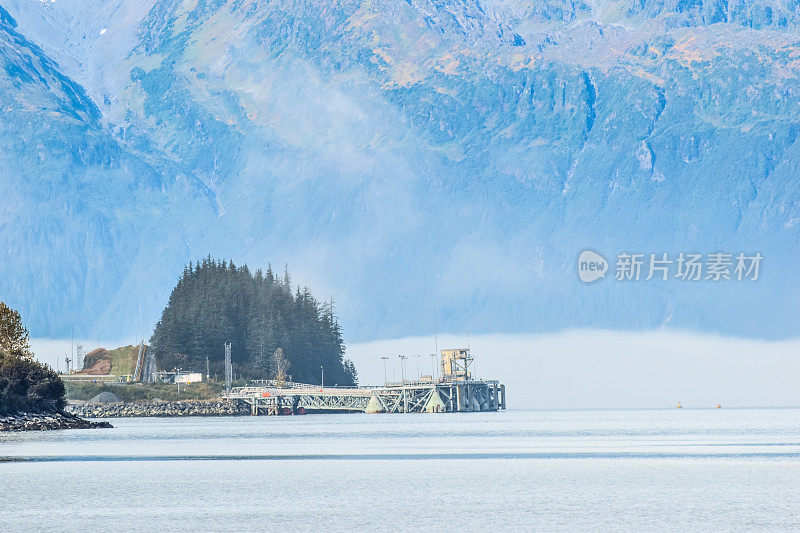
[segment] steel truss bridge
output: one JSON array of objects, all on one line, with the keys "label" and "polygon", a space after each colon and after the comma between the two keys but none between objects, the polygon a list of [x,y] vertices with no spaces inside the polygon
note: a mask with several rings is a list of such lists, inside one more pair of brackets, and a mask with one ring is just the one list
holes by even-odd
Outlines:
[{"label": "steel truss bridge", "polygon": [[326,387],[297,383],[278,383],[269,381],[255,382],[252,386],[235,388],[222,396],[227,400],[248,403],[252,415],[303,414],[309,412],[346,412],[393,413],[495,411],[506,408],[505,386],[494,380],[455,380],[447,381],[393,383],[375,387]]}]

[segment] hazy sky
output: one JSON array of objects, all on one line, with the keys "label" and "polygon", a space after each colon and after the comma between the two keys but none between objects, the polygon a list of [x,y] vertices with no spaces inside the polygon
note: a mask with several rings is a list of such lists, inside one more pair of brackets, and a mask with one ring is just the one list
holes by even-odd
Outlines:
[{"label": "hazy sky", "polygon": [[[693,334],[658,332],[633,333],[587,330],[574,330],[556,334],[536,335],[486,335],[470,337],[469,342],[476,358],[475,369],[478,377],[499,379],[506,384],[510,408],[543,408],[672,407],[680,400],[685,407],[712,407],[718,402],[724,406],[800,406],[800,356],[800,341],[766,342]],[[434,340],[430,337],[389,340],[351,345],[347,355],[355,361],[361,383],[380,383],[383,379],[382,355],[390,355],[388,377],[400,376],[398,353],[423,353],[420,363],[421,373],[430,374]],[[467,346],[467,336],[442,335],[439,339],[439,348]],[[412,358],[406,362],[407,374],[416,374],[416,360]]]},{"label": "hazy sky", "polygon": [[[510,408],[539,408],[672,407],[680,400],[685,407],[712,407],[718,402],[726,407],[743,406],[800,406],[800,340],[768,342],[685,333],[659,332],[634,333],[588,330],[574,330],[556,334],[536,335],[485,335],[469,337],[469,344],[476,358],[475,370],[478,377],[499,379],[506,384]],[[383,355],[391,356],[387,362],[388,378],[400,377],[399,354],[423,354],[419,362],[421,374],[430,374],[432,366],[430,354],[434,352],[433,336],[385,340],[348,345],[347,356],[356,363],[361,384],[380,384],[383,380]],[[34,339],[32,343],[38,358],[55,367],[58,357],[60,368],[64,369],[63,356],[71,350],[69,341]],[[439,348],[468,346],[467,336],[439,335]],[[411,356],[406,363],[406,375],[411,378],[417,371],[416,357]],[[135,342],[131,340],[100,344],[107,348]],[[87,349],[94,349],[96,341],[83,341]]]}]

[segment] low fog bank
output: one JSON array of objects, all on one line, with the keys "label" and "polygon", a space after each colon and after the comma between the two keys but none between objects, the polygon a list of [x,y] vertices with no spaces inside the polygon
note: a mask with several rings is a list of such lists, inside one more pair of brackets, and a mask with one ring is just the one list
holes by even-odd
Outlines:
[{"label": "low fog bank", "polygon": [[[439,335],[439,348],[470,346],[475,357],[474,370],[479,378],[499,379],[507,385],[509,408],[671,408],[680,400],[686,408],[710,408],[719,402],[723,407],[800,406],[800,340],[771,342],[697,334],[655,331],[638,333],[591,330],[572,330],[554,334],[532,335]],[[434,341],[432,337],[412,337],[348,344],[346,356],[356,363],[360,384],[381,384],[384,378],[384,364],[380,357],[389,356],[386,365],[388,380],[399,379],[401,374],[399,354],[407,354],[406,377],[412,379],[417,373],[417,353],[420,374],[430,374],[433,366]],[[65,371],[64,356],[70,353],[70,340],[32,339],[31,344],[37,359]],[[111,348],[137,343],[129,339],[113,342],[100,342],[101,347]],[[97,347],[96,340],[82,342],[87,352]]]},{"label": "low fog bank", "polygon": [[[800,406],[800,340],[773,342],[659,331],[639,333],[587,330],[573,330],[555,334],[535,335],[487,335],[473,336],[439,335],[439,348],[470,346],[475,357],[475,371],[478,378],[498,378],[507,385],[509,408],[625,408],[674,407],[679,400],[687,408],[707,408],[719,403],[724,407]],[[422,354],[419,365],[422,374],[431,374],[434,340],[430,337],[413,337],[348,345],[347,356],[355,362],[361,384],[378,384],[383,381],[384,367],[380,356],[390,356],[387,365],[389,381],[401,375],[398,354]],[[416,376],[416,357],[410,357],[406,363],[406,377]]]}]

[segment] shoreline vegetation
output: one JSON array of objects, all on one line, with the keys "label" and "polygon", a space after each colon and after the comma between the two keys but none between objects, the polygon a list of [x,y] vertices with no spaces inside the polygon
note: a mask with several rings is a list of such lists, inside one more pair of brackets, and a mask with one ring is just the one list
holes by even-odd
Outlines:
[{"label": "shoreline vegetation", "polygon": [[[297,380],[309,383],[324,383],[355,385],[359,381],[354,364],[344,357],[344,344],[332,301],[317,301],[306,287],[293,289],[288,270],[279,279],[271,269],[251,272],[246,265],[238,267],[229,261],[214,260],[210,256],[200,262],[187,265],[174,289],[150,340],[159,368],[205,373],[203,381],[183,387],[162,383],[104,383],[64,380],[51,368],[34,360],[27,332],[18,313],[0,301],[0,431],[110,427],[109,422],[92,422],[81,418],[200,416],[234,416],[250,414],[246,406],[218,398],[224,383],[214,378],[225,374],[223,345],[231,345],[232,372],[244,386],[251,379]],[[99,349],[87,355],[80,373],[90,376],[110,374],[130,378],[135,372],[137,347],[128,346],[112,350]]]},{"label": "shoreline vegetation", "polygon": [[53,369],[34,360],[30,348],[28,331],[24,327],[19,313],[7,306],[4,302],[0,302],[0,431],[12,431],[101,428],[113,427],[107,422],[96,422],[84,420],[64,411],[66,404],[64,383]]},{"label": "shoreline vegetation", "polygon": [[[217,400],[224,389],[224,383],[216,380],[187,384],[182,384],[179,389],[175,384],[159,383],[107,383],[75,382],[65,381],[66,391],[66,400],[72,404],[89,402],[93,398],[103,393],[112,393],[125,403],[133,403],[153,401],[206,401]],[[232,386],[245,386],[249,382],[242,380],[232,382]]]}]

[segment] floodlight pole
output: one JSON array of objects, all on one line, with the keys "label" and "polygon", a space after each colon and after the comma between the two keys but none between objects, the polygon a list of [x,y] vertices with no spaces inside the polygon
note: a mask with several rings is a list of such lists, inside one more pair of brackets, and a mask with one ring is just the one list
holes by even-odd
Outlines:
[{"label": "floodlight pole", "polygon": [[387,360],[390,359],[386,356],[381,356],[382,361],[383,359],[384,367],[384,385],[388,384],[387,383]]}]

